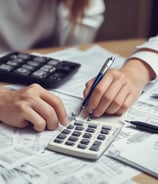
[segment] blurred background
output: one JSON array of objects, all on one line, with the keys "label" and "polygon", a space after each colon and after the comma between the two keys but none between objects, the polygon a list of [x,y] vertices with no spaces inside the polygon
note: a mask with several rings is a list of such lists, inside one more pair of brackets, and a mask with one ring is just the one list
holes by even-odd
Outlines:
[{"label": "blurred background", "polygon": [[106,5],[105,19],[103,24],[100,29],[97,36],[96,41],[113,40],[123,39],[140,38],[148,38],[157,34],[158,32],[158,0],[104,0]]}]

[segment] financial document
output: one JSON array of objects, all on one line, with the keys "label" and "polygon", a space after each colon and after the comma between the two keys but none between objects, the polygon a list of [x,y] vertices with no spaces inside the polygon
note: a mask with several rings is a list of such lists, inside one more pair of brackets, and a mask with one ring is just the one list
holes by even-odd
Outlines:
[{"label": "financial document", "polygon": [[[158,178],[158,161],[157,157],[158,153],[158,134],[149,133],[147,132],[138,130],[130,125],[126,124],[124,127],[124,132],[129,135],[128,136],[113,143],[108,151],[108,155],[112,158],[114,158],[124,162],[149,174],[157,178]],[[156,98],[152,98],[151,96],[157,92],[158,86],[158,81],[153,82],[155,83],[150,83],[146,88],[143,93],[135,104],[129,109],[125,119],[129,121],[143,121],[144,123],[151,124],[157,126],[158,126],[158,99]]]},{"label": "financial document", "polygon": [[[97,74],[107,58],[114,56],[116,58],[114,63],[112,66],[112,68],[118,68],[124,63],[125,59],[122,57],[118,55],[104,49],[98,46],[93,46],[93,47],[84,52],[83,52],[79,54],[76,52],[74,52],[75,55],[73,56],[71,52],[70,57],[67,50],[66,56],[68,56],[65,58],[71,61],[76,62],[81,64],[81,66],[78,70],[76,74],[72,76],[71,80],[68,81],[57,89],[58,92],[60,92],[78,97],[83,97],[83,91],[85,87],[86,82],[90,80],[91,78],[96,77]],[[58,55],[53,53],[48,55],[50,57],[56,57],[59,59],[57,56]],[[62,51],[62,56],[64,55]],[[59,52],[58,57],[60,54]],[[70,88],[71,85],[71,90]]]},{"label": "financial document", "polygon": [[[108,155],[112,158],[114,158],[128,164],[145,172],[157,178],[158,178],[158,161],[157,157],[158,153],[158,135],[156,134],[152,134],[144,132],[140,132],[129,128],[129,131],[130,136],[128,136],[128,139],[121,139],[117,141],[115,141],[108,151]],[[125,131],[127,134],[128,130]],[[126,129],[128,129],[127,126]]]},{"label": "financial document", "polygon": [[156,82],[149,84],[149,86],[147,86],[147,90],[145,90],[143,94],[142,94],[138,100],[129,110],[127,115],[126,120],[134,120],[146,122],[146,123],[156,125],[154,126],[158,126],[158,98],[152,98],[152,95],[156,93],[158,88],[158,81],[154,81]]}]

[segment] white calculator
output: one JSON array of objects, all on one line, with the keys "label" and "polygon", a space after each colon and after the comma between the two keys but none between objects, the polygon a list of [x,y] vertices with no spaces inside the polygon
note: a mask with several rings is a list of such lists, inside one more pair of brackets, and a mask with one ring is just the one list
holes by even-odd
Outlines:
[{"label": "white calculator", "polygon": [[50,141],[48,145],[48,149],[53,151],[78,157],[83,158],[95,160],[99,158],[109,146],[118,134],[121,129],[122,125],[121,123],[101,122],[93,120],[89,121],[90,120],[86,120],[74,118],[59,134]]}]

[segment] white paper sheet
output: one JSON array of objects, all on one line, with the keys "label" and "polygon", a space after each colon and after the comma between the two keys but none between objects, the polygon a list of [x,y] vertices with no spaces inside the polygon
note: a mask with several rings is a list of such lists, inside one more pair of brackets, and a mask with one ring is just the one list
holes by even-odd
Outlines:
[{"label": "white paper sheet", "polygon": [[109,154],[111,157],[124,162],[149,174],[150,174],[155,177],[158,178],[158,161],[157,157],[158,153],[158,136],[157,134],[153,135],[155,134],[148,136],[145,138],[141,137],[144,139],[141,141],[139,141],[135,139],[136,141],[135,143],[127,145],[122,147],[120,142],[118,142],[119,146],[113,146],[111,150],[109,148]]}]

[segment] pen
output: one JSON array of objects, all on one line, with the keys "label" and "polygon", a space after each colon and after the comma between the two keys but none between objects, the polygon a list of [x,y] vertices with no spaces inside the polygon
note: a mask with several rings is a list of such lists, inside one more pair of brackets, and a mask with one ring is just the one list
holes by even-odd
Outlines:
[{"label": "pen", "polygon": [[130,124],[135,126],[135,128],[140,130],[145,131],[152,133],[158,133],[158,126],[144,122],[140,121],[127,121],[126,119],[126,122],[130,123]]},{"label": "pen", "polygon": [[158,94],[156,93],[155,93],[151,95],[151,98],[158,99]]},{"label": "pen", "polygon": [[88,94],[84,100],[83,101],[80,109],[78,115],[80,114],[83,109],[85,109],[94,90],[97,85],[106,73],[113,63],[115,59],[114,57],[110,57],[109,59],[108,57],[104,64],[100,70],[93,83]]}]

